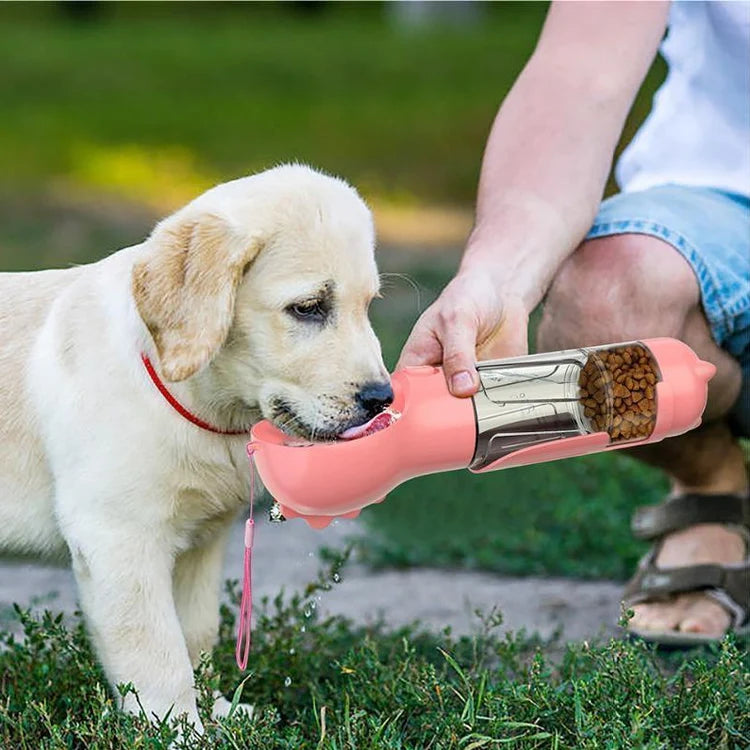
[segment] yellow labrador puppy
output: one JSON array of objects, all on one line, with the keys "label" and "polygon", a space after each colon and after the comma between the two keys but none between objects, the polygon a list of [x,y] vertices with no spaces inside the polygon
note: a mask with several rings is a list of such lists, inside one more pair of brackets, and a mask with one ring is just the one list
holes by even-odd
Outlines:
[{"label": "yellow labrador puppy", "polygon": [[[248,502],[249,469],[245,453],[246,436],[220,432],[245,432],[262,416],[303,439],[328,439],[369,419],[393,398],[378,342],[368,321],[368,306],[378,291],[372,216],[355,191],[342,181],[294,164],[216,186],[158,224],[147,240],[93,264],[65,270],[0,274],[0,552],[70,556],[82,605],[97,651],[111,684],[133,682],[147,714],[185,713],[200,730],[191,671],[201,651],[210,650],[217,633],[221,565],[229,526]],[[153,363],[156,379],[204,428],[189,421],[168,403],[147,371],[142,356]],[[226,710],[226,702],[218,701],[216,713]]]}]

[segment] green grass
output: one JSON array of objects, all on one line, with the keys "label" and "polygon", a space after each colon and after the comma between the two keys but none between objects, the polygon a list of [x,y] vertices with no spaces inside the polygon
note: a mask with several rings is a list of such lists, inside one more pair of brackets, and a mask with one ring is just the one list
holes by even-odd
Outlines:
[{"label": "green grass", "polygon": [[[549,660],[542,644],[518,635],[499,639],[491,632],[500,619],[498,613],[488,613],[478,637],[455,639],[447,632],[432,636],[413,626],[389,633],[380,626],[360,628],[338,616],[319,620],[311,606],[320,590],[330,586],[330,572],[302,593],[265,602],[255,630],[249,677],[244,683],[234,664],[233,615],[229,607],[223,607],[220,640],[211,659],[205,659],[196,676],[206,734],[201,739],[188,733],[176,746],[188,748],[404,749],[555,748],[741,749],[750,745],[750,660],[731,638],[715,649],[664,660],[642,645],[616,641],[600,644],[567,644],[558,659]],[[0,636],[0,747],[16,750],[87,750],[91,748],[166,749],[176,734],[169,722],[151,727],[143,716],[126,716],[117,711],[80,621],[68,627],[49,613],[40,621],[21,611],[25,637]],[[206,714],[213,689],[256,706],[255,721],[236,715],[218,724]],[[122,695],[133,688],[121,686]]]},{"label": "green grass", "polygon": [[373,533],[357,541],[363,560],[375,566],[423,566],[476,568],[518,575],[549,574],[591,578],[628,578],[646,547],[630,537],[629,520],[635,504],[658,500],[666,485],[662,478],[623,457],[599,456],[509,470],[493,475],[475,477],[464,471],[416,479],[392,492],[384,506],[363,511],[363,518]]},{"label": "green grass", "polygon": [[[498,105],[532,49],[547,7],[545,3],[506,3],[487,6],[487,19],[475,26],[405,31],[390,23],[380,8],[354,4],[332,5],[326,13],[303,18],[264,6],[212,4],[133,6],[116,4],[88,23],[74,23],[61,17],[54,5],[26,6],[7,2],[0,7],[0,100],[3,104],[0,150],[3,163],[0,185],[35,190],[53,180],[157,203],[179,203],[205,184],[297,158],[348,177],[367,193],[398,201],[469,203],[473,200],[483,143]],[[637,103],[627,133],[643,117],[662,69],[658,65]]]}]

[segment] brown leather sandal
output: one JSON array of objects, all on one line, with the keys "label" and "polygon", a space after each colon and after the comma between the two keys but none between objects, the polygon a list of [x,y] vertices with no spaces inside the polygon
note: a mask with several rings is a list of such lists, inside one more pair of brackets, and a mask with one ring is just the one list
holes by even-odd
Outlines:
[{"label": "brown leather sandal", "polygon": [[[637,571],[626,587],[623,599],[626,608],[639,603],[668,600],[675,594],[702,590],[726,609],[732,617],[730,629],[737,633],[750,632],[750,495],[712,495],[686,494],[669,498],[663,504],[638,508],[633,517],[631,527],[635,537],[656,542],[640,562]],[[664,535],[701,523],[716,523],[725,524],[745,538],[747,554],[744,561],[734,564],[700,564],[674,568],[659,568],[655,563]],[[697,633],[686,633],[679,631],[653,631],[628,628],[629,633],[650,642],[673,646],[690,646],[715,642],[720,639]]]}]

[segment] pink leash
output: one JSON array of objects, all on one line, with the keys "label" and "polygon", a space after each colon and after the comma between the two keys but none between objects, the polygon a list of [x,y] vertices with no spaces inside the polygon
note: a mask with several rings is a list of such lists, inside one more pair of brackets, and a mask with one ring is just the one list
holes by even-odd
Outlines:
[{"label": "pink leash", "polygon": [[247,453],[250,460],[251,475],[250,482],[250,503],[249,516],[245,525],[244,548],[244,568],[242,594],[240,604],[235,655],[237,664],[240,670],[245,670],[247,665],[251,646],[252,592],[252,550],[254,538],[254,489],[255,481],[254,448],[251,442],[247,447]]}]

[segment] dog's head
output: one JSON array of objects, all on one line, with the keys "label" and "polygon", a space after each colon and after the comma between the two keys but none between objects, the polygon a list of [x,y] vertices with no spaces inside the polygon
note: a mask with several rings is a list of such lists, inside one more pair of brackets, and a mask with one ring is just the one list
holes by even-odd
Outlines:
[{"label": "dog's head", "polygon": [[285,166],[215,187],[158,225],[146,243],[145,255],[133,268],[132,289],[136,306],[153,339],[163,379],[174,382],[196,377],[210,384],[204,390],[215,406],[259,408],[264,416],[289,433],[309,439],[331,439],[346,428],[363,423],[389,403],[392,394],[378,343],[368,319],[368,306],[378,292],[379,280],[374,258],[374,234],[371,214],[356,192],[344,182],[301,166]]}]

